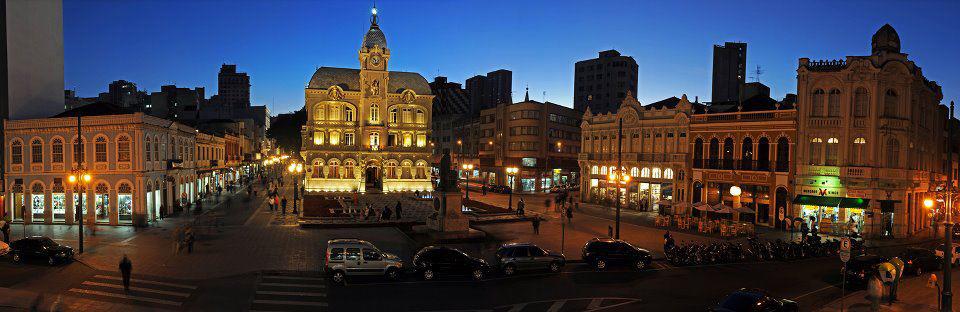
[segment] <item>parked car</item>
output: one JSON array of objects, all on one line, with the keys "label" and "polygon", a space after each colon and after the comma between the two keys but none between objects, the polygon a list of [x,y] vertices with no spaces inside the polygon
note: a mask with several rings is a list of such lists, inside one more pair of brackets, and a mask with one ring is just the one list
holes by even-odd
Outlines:
[{"label": "parked car", "polygon": [[590,264],[599,270],[603,270],[609,265],[629,265],[638,270],[642,270],[648,267],[652,261],[652,254],[647,250],[636,247],[622,240],[609,238],[594,238],[587,242],[582,249],[582,258],[586,263]]},{"label": "parked car", "polygon": [[857,286],[861,286],[866,285],[867,278],[872,274],[877,273],[876,266],[889,260],[887,258],[874,255],[866,254],[853,257],[846,263],[846,281],[848,285]]},{"label": "parked car", "polygon": [[[951,259],[953,265],[960,265],[960,244],[954,242],[953,247],[953,254]],[[934,251],[937,258],[942,259],[944,256],[944,244],[940,244]]]},{"label": "parked car", "polygon": [[526,271],[541,270],[545,269],[555,273],[560,271],[565,263],[565,259],[563,255],[559,253],[550,252],[530,243],[513,243],[502,245],[497,252],[497,267],[504,275],[511,276],[518,272]]},{"label": "parked car", "polygon": [[743,288],[728,295],[715,307],[709,311],[724,312],[794,312],[799,310],[799,306],[796,302],[786,299],[780,299],[773,297],[763,290]]},{"label": "parked car", "polygon": [[935,271],[939,269],[942,261],[942,258],[936,256],[935,252],[931,250],[919,248],[908,248],[898,256],[904,263],[904,272],[908,273],[912,273],[920,277],[925,271]]},{"label": "parked car", "polygon": [[375,276],[380,275],[392,280],[398,279],[403,267],[403,261],[395,255],[381,251],[371,243],[363,240],[355,239],[334,239],[327,242],[325,271],[330,275],[333,281],[338,284],[344,283],[346,277],[351,275],[364,276]]},{"label": "parked car", "polygon": [[425,280],[432,280],[444,275],[469,276],[475,280],[482,280],[486,275],[489,270],[489,266],[484,260],[470,256],[456,249],[446,247],[428,246],[417,252],[413,259],[413,263],[416,274]]},{"label": "parked car", "polygon": [[68,262],[73,260],[74,254],[72,247],[62,245],[47,237],[39,236],[33,236],[14,241],[10,245],[10,254],[13,261],[18,263],[29,260],[41,259],[46,261],[47,264],[52,265]]}]

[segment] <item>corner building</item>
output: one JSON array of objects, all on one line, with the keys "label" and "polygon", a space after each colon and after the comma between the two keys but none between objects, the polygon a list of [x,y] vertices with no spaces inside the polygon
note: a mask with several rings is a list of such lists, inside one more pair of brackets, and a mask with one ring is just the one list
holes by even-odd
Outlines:
[{"label": "corner building", "polygon": [[929,214],[922,206],[923,199],[934,195],[932,191],[944,180],[946,171],[945,140],[947,109],[940,104],[942,94],[940,86],[924,77],[920,67],[901,53],[899,36],[890,25],[883,25],[872,38],[872,53],[868,56],[847,56],[845,60],[823,61],[799,60],[798,83],[799,138],[795,187],[798,195],[793,202],[797,216],[809,220],[813,219],[823,233],[843,233],[854,229],[871,237],[888,236],[900,237],[913,235],[926,228],[931,222]]},{"label": "corner building", "polygon": [[398,191],[429,191],[433,189],[430,177],[430,162],[432,151],[429,143],[433,96],[428,82],[420,74],[409,72],[387,71],[391,55],[384,35],[377,23],[377,17],[375,12],[358,54],[360,69],[322,67],[316,70],[305,90],[305,106],[308,121],[301,131],[302,147],[301,155],[305,161],[306,173],[305,188],[309,191],[354,191],[375,193]]}]

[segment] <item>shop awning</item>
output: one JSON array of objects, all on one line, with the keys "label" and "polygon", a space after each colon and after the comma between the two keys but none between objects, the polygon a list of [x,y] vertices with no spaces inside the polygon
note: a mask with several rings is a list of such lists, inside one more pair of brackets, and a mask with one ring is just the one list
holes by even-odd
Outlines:
[{"label": "shop awning", "polygon": [[798,204],[815,206],[828,207],[853,208],[864,209],[868,207],[870,199],[858,198],[823,196],[803,195],[797,195],[793,202],[793,203]]}]

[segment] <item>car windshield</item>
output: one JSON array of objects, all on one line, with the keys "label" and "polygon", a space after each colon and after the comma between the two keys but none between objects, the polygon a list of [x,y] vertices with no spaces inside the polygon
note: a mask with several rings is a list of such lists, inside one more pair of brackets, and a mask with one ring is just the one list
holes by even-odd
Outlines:
[{"label": "car windshield", "polygon": [[49,238],[43,237],[45,238],[42,238],[38,239],[39,244],[44,247],[55,247],[60,245],[56,243],[56,242]]},{"label": "car windshield", "polygon": [[735,293],[730,295],[721,303],[720,307],[734,311],[750,311],[752,307],[757,301],[755,297],[742,294],[738,293]]}]

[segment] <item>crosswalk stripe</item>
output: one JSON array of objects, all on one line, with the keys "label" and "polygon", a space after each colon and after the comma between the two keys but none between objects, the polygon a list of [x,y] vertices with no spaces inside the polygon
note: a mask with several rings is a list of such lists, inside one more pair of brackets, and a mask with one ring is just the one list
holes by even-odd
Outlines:
[{"label": "crosswalk stripe", "polygon": [[254,300],[253,303],[256,304],[263,304],[286,305],[292,305],[315,306],[323,306],[323,307],[327,306],[327,302],[312,302],[292,301],[270,300]]},{"label": "crosswalk stripe", "polygon": [[262,277],[265,278],[278,279],[299,280],[310,280],[321,281],[326,279],[319,277],[304,277],[294,276],[272,275],[266,275]]},{"label": "crosswalk stripe", "polygon": [[325,297],[326,295],[325,293],[321,293],[299,292],[295,292],[273,291],[268,291],[258,290],[255,294],[266,295],[281,295],[294,296],[317,297]]},{"label": "crosswalk stripe", "polygon": [[112,297],[146,302],[175,306],[179,307],[182,303],[166,300],[158,299],[136,296],[106,292],[92,290],[72,288],[68,290],[71,292],[79,293],[102,296]]},{"label": "crosswalk stripe", "polygon": [[519,312],[523,310],[527,304],[525,303],[519,303],[521,304],[516,304],[512,306],[512,308],[507,312]]},{"label": "crosswalk stripe", "polygon": [[[141,283],[158,285],[172,287],[189,289],[194,290],[198,287],[187,285],[179,284],[163,282],[149,280],[137,279],[132,278],[129,280],[136,282]],[[122,280],[122,278],[118,276],[98,275],[94,275],[95,278],[107,279],[116,280]]]},{"label": "crosswalk stripe", "polygon": [[[165,295],[184,297],[189,297],[191,294],[169,291],[157,290],[153,289],[137,287],[128,287],[132,290],[155,293]],[[86,285],[106,287],[119,289],[123,289],[122,285],[93,282],[89,281],[85,281],[80,284]]]},{"label": "crosswalk stripe", "polygon": [[592,298],[590,302],[587,307],[587,310],[593,310],[597,309],[601,306],[603,299],[604,298]]},{"label": "crosswalk stripe", "polygon": [[556,312],[560,311],[560,310],[566,302],[566,300],[559,300],[561,301],[556,301],[551,305],[547,311],[548,312]]},{"label": "crosswalk stripe", "polygon": [[325,285],[303,284],[280,283],[260,283],[260,285],[265,286],[287,287],[295,287],[314,288],[325,288]]}]

